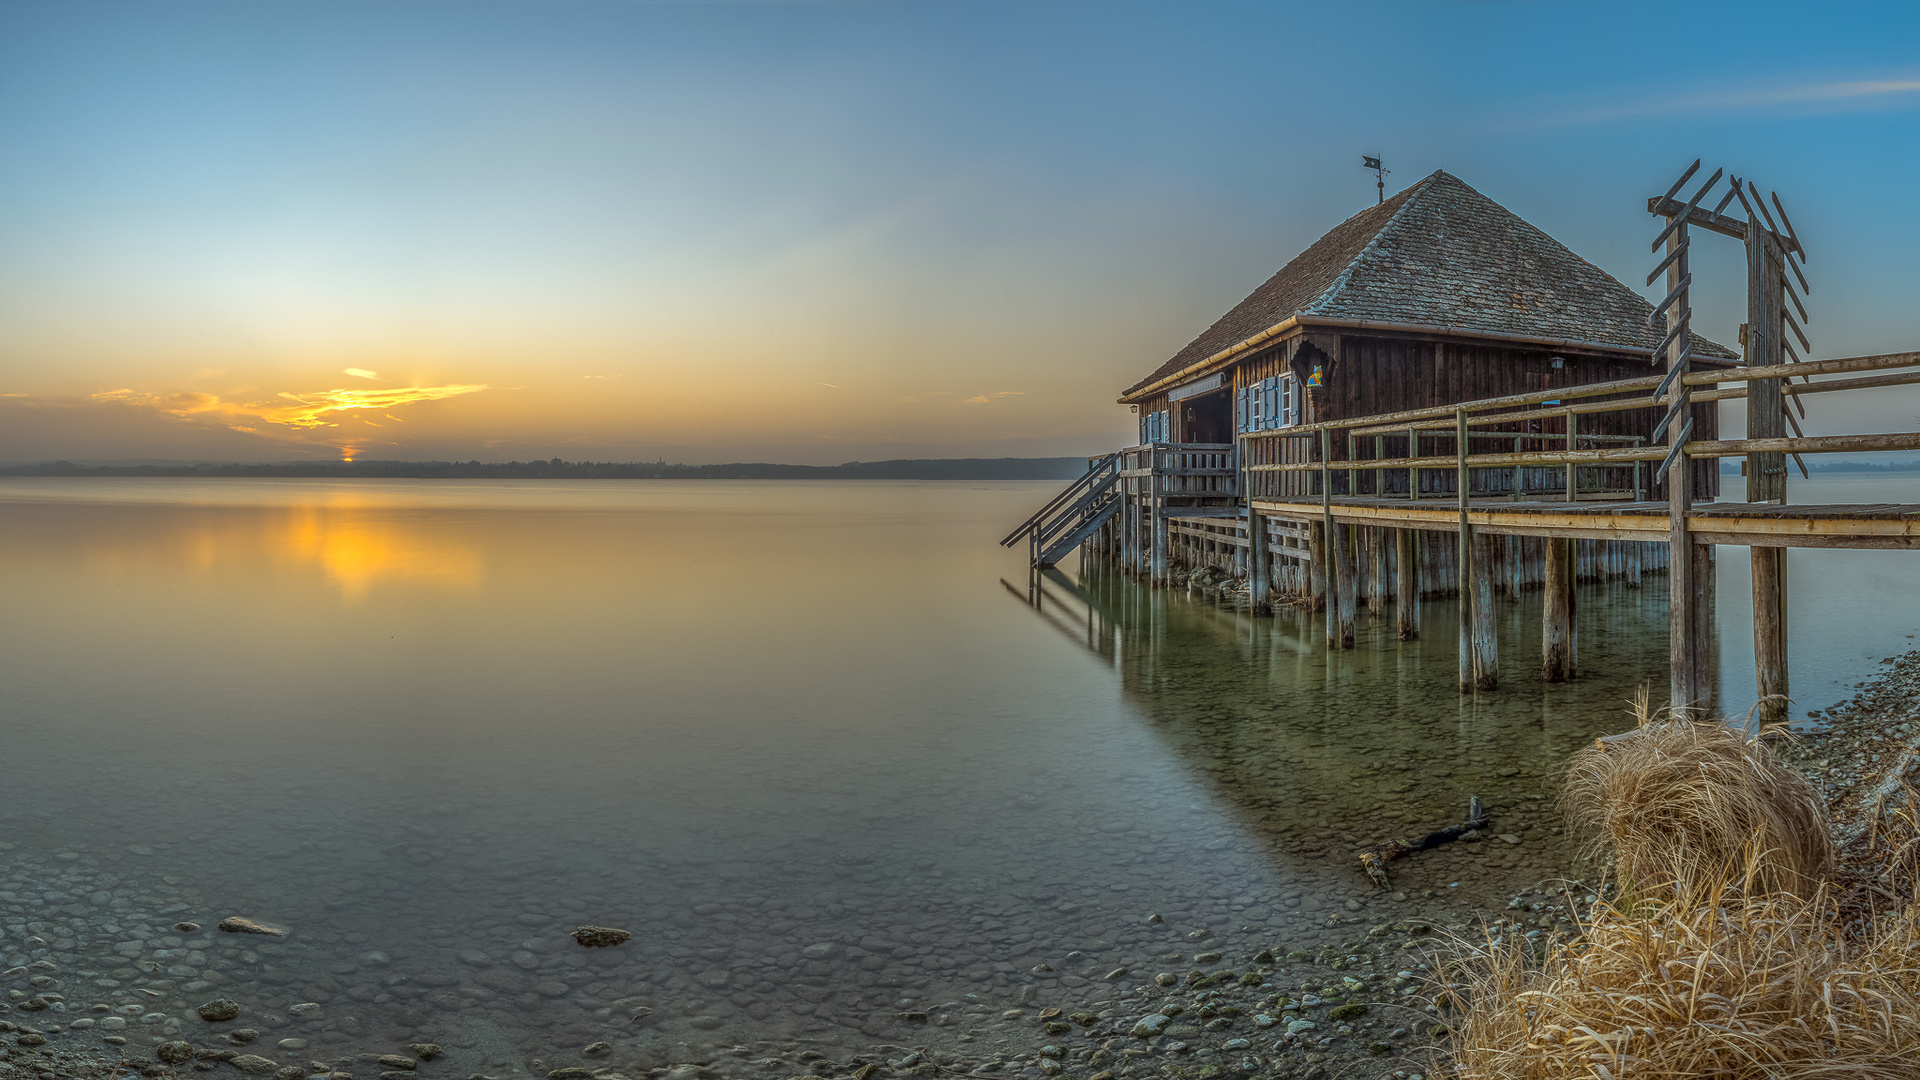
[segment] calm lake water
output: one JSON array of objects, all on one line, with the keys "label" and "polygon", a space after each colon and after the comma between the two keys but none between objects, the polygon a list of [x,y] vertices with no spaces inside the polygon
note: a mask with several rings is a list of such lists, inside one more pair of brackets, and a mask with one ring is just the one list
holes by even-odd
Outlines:
[{"label": "calm lake water", "polygon": [[[267,1054],[302,1063],[439,1041],[455,1074],[691,1061],[729,1047],[915,1045],[1005,1032],[1004,1010],[1034,1003],[1098,1007],[1207,938],[1228,955],[1352,937],[1349,924],[1451,916],[1576,869],[1550,810],[1559,763],[1594,734],[1620,730],[1635,686],[1665,684],[1665,579],[1582,589],[1579,681],[1556,687],[1538,682],[1538,597],[1504,608],[1502,689],[1460,698],[1449,632],[1408,644],[1363,618],[1358,648],[1328,657],[1317,622],[1298,612],[1261,620],[1068,565],[1034,601],[1021,555],[994,542],[1055,489],[1048,484],[122,481],[0,480],[0,770],[0,967],[53,961],[54,1024],[130,1016],[122,1033],[142,1042],[206,1029],[191,1006],[217,996],[242,1002]],[[1920,558],[1909,552],[1790,553],[1796,707],[1826,708],[1920,632]],[[1352,858],[1359,846],[1460,821],[1470,794],[1482,796],[1507,842],[1453,845],[1394,864],[1395,894],[1369,891]],[[1721,695],[1738,712],[1753,699],[1743,552],[1722,550]],[[1920,481],[1831,479],[1794,490],[1795,501],[1920,501]],[[627,946],[586,951],[566,935],[584,923],[631,930]],[[232,914],[288,929],[284,940],[213,933],[210,924]],[[1451,627],[1451,606],[1433,604],[1426,626]]]}]

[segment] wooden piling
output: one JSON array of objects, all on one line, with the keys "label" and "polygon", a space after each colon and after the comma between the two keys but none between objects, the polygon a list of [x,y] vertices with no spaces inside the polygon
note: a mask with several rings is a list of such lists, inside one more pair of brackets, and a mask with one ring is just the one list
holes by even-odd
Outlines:
[{"label": "wooden piling", "polygon": [[1335,610],[1330,616],[1329,623],[1337,623],[1337,646],[1343,649],[1352,649],[1355,643],[1356,563],[1353,549],[1358,528],[1352,526],[1336,524],[1332,538],[1336,581]]},{"label": "wooden piling", "polygon": [[1493,582],[1493,565],[1496,556],[1495,546],[1501,542],[1498,536],[1476,536],[1472,545],[1472,580],[1474,584],[1471,605],[1472,624],[1471,637],[1473,687],[1478,690],[1492,690],[1498,687],[1497,618],[1494,590],[1481,584]]},{"label": "wooden piling", "polygon": [[1752,584],[1756,688],[1759,698],[1757,717],[1762,723],[1781,723],[1788,719],[1786,696],[1789,692],[1786,627],[1786,588],[1784,547],[1751,547]]},{"label": "wooden piling", "polygon": [[[1156,489],[1150,501],[1151,529],[1150,573],[1152,585],[1163,586],[1168,582],[1167,565],[1168,531],[1167,520],[1163,513],[1162,500]],[[1157,489],[1158,478],[1154,477],[1154,482]]]},{"label": "wooden piling", "polygon": [[1327,572],[1330,557],[1324,522],[1309,522],[1307,526],[1308,536],[1309,558],[1307,569],[1307,597],[1310,610],[1318,613],[1327,609]]},{"label": "wooden piling", "polygon": [[1270,614],[1270,558],[1267,522],[1261,515],[1253,511],[1250,499],[1247,514],[1247,532],[1249,544],[1248,560],[1250,581],[1249,596],[1252,615]]},{"label": "wooden piling", "polygon": [[1562,682],[1574,678],[1576,663],[1575,616],[1576,592],[1574,577],[1573,540],[1548,538],[1545,543],[1542,676],[1546,682]]},{"label": "wooden piling", "polygon": [[1419,561],[1417,553],[1418,530],[1401,528],[1395,530],[1398,578],[1397,611],[1398,633],[1400,640],[1414,640],[1419,637],[1420,615]]},{"label": "wooden piling", "polygon": [[1387,529],[1369,526],[1365,531],[1368,539],[1369,569],[1367,588],[1367,608],[1369,615],[1377,618],[1384,614],[1388,589],[1388,560],[1386,538]]}]

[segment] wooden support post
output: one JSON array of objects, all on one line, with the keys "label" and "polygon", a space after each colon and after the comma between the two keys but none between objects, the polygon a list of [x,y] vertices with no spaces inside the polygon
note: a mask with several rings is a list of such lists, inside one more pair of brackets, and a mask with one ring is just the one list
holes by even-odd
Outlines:
[{"label": "wooden support post", "polygon": [[1546,682],[1563,682],[1574,678],[1576,663],[1575,613],[1576,593],[1574,577],[1573,540],[1549,537],[1545,540],[1542,677]]},{"label": "wooden support post", "polygon": [[1786,627],[1787,606],[1785,562],[1785,547],[1751,547],[1751,552],[1756,688],[1760,700],[1756,715],[1762,723],[1781,723],[1788,719],[1789,682]]},{"label": "wooden support post", "polygon": [[1270,614],[1270,563],[1269,540],[1266,519],[1253,510],[1250,499],[1248,501],[1247,534],[1249,545],[1250,603],[1252,614],[1259,615]]},{"label": "wooden support post", "polygon": [[1337,645],[1343,649],[1352,649],[1355,644],[1356,566],[1354,548],[1358,526],[1336,525],[1332,540],[1336,575],[1335,616],[1337,623]]},{"label": "wooden support post", "polygon": [[[1665,477],[1669,517],[1669,581],[1670,707],[1676,715],[1695,711],[1701,703],[1701,665],[1694,626],[1695,576],[1696,564],[1685,522],[1692,503],[1692,462],[1682,453],[1676,453]],[[1680,292],[1688,275],[1688,226],[1683,221],[1673,224],[1666,243],[1670,260],[1667,273],[1668,293]],[[1690,435],[1688,389],[1681,377],[1673,378],[1669,398],[1678,411],[1666,428],[1668,446],[1678,446]],[[1668,347],[1666,370],[1684,375],[1688,366],[1690,344],[1687,333],[1676,334]],[[1676,325],[1687,317],[1689,301],[1683,294],[1669,309],[1669,321]]]},{"label": "wooden support post", "polygon": [[[1321,526],[1321,555],[1325,560],[1316,564],[1323,567],[1321,605],[1325,611],[1326,636],[1329,649],[1339,648],[1338,607],[1339,580],[1337,571],[1339,558],[1340,537],[1336,529],[1331,508],[1332,486],[1331,461],[1331,432],[1323,428],[1320,432],[1320,490],[1323,512]],[[1332,593],[1331,598],[1326,594],[1329,589]]]},{"label": "wooden support post", "polygon": [[1472,577],[1474,584],[1472,603],[1472,648],[1473,656],[1472,675],[1474,688],[1478,690],[1492,690],[1498,687],[1498,671],[1496,598],[1492,588],[1480,586],[1482,582],[1490,583],[1494,580],[1493,565],[1501,538],[1493,535],[1474,536]]},{"label": "wooden support post", "polygon": [[1504,537],[1504,550],[1506,589],[1509,602],[1518,603],[1523,589],[1524,547],[1521,536],[1509,534]]},{"label": "wooden support post", "polygon": [[1378,617],[1384,614],[1388,589],[1388,560],[1386,539],[1387,530],[1380,527],[1368,527],[1369,571],[1367,594],[1367,609],[1370,616]]},{"label": "wooden support post", "polygon": [[1402,640],[1416,640],[1419,636],[1420,612],[1418,540],[1419,536],[1417,529],[1395,529],[1396,545],[1398,598],[1397,603],[1398,636]]},{"label": "wooden support post", "polygon": [[1466,463],[1467,447],[1467,422],[1465,408],[1456,408],[1456,487],[1459,522],[1457,535],[1456,566],[1458,586],[1458,690],[1463,693],[1471,692],[1474,684],[1473,643],[1470,601],[1473,589],[1470,548],[1472,535],[1469,519],[1470,471]]},{"label": "wooden support post", "polygon": [[1626,584],[1633,589],[1641,586],[1644,548],[1644,544],[1636,541],[1626,541],[1625,568]]},{"label": "wooden support post", "polygon": [[1161,497],[1156,493],[1151,502],[1151,558],[1150,571],[1152,585],[1165,586],[1168,578],[1168,520],[1164,515]]},{"label": "wooden support post", "polygon": [[[1747,248],[1749,297],[1745,362],[1752,368],[1784,363],[1783,253],[1771,239],[1771,233],[1757,220],[1748,224]],[[1783,379],[1760,379],[1747,382],[1746,438],[1782,438],[1787,435]],[[1786,495],[1786,455],[1780,451],[1749,453],[1746,458],[1746,500],[1751,503],[1784,503]]]},{"label": "wooden support post", "polygon": [[[1323,522],[1308,522],[1309,563],[1307,568],[1309,608],[1316,613],[1327,610],[1327,571],[1330,557],[1325,527]],[[1329,642],[1333,638],[1329,632]]]},{"label": "wooden support post", "polygon": [[1697,708],[1703,710],[1712,704],[1711,663],[1714,651],[1715,609],[1717,581],[1716,548],[1710,544],[1692,544],[1691,548],[1693,601],[1691,605],[1690,631],[1693,641],[1691,649],[1695,665],[1695,699]]}]

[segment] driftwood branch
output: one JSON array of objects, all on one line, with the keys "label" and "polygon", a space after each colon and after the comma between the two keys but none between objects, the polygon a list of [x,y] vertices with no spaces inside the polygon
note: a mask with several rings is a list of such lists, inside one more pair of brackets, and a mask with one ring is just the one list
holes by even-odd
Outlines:
[{"label": "driftwood branch", "polygon": [[1426,850],[1457,839],[1467,832],[1487,827],[1489,822],[1478,796],[1470,796],[1469,821],[1443,828],[1411,841],[1395,839],[1385,841],[1363,851],[1358,858],[1367,875],[1382,889],[1391,886],[1385,869],[1387,862],[1418,851]]}]

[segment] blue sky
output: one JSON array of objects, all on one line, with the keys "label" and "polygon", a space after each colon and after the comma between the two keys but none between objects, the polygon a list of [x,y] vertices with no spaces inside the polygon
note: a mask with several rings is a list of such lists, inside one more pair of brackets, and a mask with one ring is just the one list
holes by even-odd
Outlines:
[{"label": "blue sky", "polygon": [[[431,457],[838,461],[859,458],[1095,452],[1132,430],[1113,399],[1320,234],[1374,200],[1361,153],[1385,156],[1390,193],[1439,167],[1455,173],[1631,285],[1652,265],[1644,203],[1696,156],[1781,192],[1808,247],[1814,353],[1825,357],[1920,347],[1913,306],[1920,214],[1906,196],[1920,140],[1920,19],[1909,6],[1454,4],[1287,5],[462,3],[6,4],[0,19],[0,395],[0,457]],[[1739,247],[1698,244],[1701,329],[1727,341],[1742,318]],[[1809,430],[1888,430],[1920,424],[1920,394],[1818,405]]]}]

